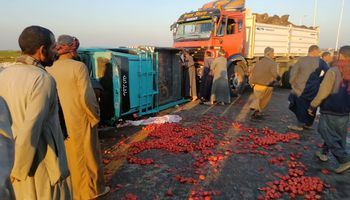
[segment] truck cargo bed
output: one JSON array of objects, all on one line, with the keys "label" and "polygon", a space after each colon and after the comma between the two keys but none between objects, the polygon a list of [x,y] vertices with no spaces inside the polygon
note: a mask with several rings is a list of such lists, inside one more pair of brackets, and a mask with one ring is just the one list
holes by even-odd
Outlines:
[{"label": "truck cargo bed", "polygon": [[292,24],[287,26],[267,24],[263,23],[256,23],[256,15],[246,15],[246,48],[245,57],[249,59],[260,57],[264,56],[264,49],[269,46],[275,49],[275,55],[279,57],[299,56],[303,56],[307,55],[309,46],[314,44],[318,44],[319,36],[319,28],[312,29],[308,28],[302,28],[294,27]]}]

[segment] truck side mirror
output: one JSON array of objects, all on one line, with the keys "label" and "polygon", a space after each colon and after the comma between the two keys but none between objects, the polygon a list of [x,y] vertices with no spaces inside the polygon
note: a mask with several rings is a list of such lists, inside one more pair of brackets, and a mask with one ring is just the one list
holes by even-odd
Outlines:
[{"label": "truck side mirror", "polygon": [[177,24],[175,21],[170,27],[170,31],[176,31],[177,25]]}]

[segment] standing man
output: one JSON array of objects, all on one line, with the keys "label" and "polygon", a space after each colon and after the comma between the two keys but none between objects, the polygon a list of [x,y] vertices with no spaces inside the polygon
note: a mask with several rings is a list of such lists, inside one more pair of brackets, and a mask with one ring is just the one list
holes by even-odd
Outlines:
[{"label": "standing man", "polygon": [[323,52],[321,56],[322,60],[324,60],[330,67],[332,62],[333,62],[333,58],[330,52],[326,51],[327,52]]},{"label": "standing man", "polygon": [[211,95],[211,105],[212,105],[216,102],[223,104],[221,105],[229,104],[230,102],[230,92],[228,83],[227,64],[227,60],[225,57],[226,53],[223,49],[218,52],[219,57],[215,58],[212,64],[213,77],[213,81]]},{"label": "standing man", "polygon": [[342,173],[350,168],[350,156],[346,150],[346,144],[348,132],[349,117],[350,109],[350,46],[342,46],[339,52],[339,57],[336,66],[328,70],[321,85],[317,95],[311,103],[311,105],[308,110],[311,115],[313,115],[316,108],[320,105],[320,109],[321,115],[319,123],[318,131],[323,139],[324,140],[324,144],[322,152],[317,152],[316,155],[321,161],[327,161],[329,151],[333,154],[340,165],[335,171],[337,173]]},{"label": "standing man", "polygon": [[194,101],[198,99],[197,95],[196,78],[196,69],[194,63],[193,57],[187,52],[185,52],[184,57],[184,62],[185,68],[184,73],[188,73],[187,79],[185,79],[186,95],[187,96],[192,98],[192,101]]},{"label": "standing man", "polygon": [[212,52],[208,51],[207,50],[206,55],[204,61],[203,73],[201,80],[200,90],[200,94],[201,102],[206,102],[210,100],[211,90],[213,78],[211,71],[211,66],[213,61]]},{"label": "standing man", "polygon": [[[315,119],[306,113],[314,96],[316,95],[320,82],[316,86],[317,91],[313,91],[313,98],[305,98],[302,95],[306,86],[307,81],[309,80],[310,76],[320,65],[320,50],[317,45],[313,45],[309,47],[308,56],[300,58],[294,66],[292,67],[290,75],[290,82],[292,89],[291,93],[288,99],[289,101],[289,108],[296,116],[298,123],[297,125],[292,125],[288,126],[289,129],[297,131],[301,131],[305,129],[311,129],[314,120]],[[323,76],[324,72],[322,74],[318,74]]]},{"label": "standing man", "polygon": [[15,200],[15,196],[10,179],[10,174],[13,166],[14,160],[14,142],[12,133],[11,128],[11,121],[10,114],[7,107],[6,103],[0,95],[0,199],[9,200]]},{"label": "standing man", "polygon": [[254,93],[254,99],[251,104],[250,107],[253,112],[251,119],[262,119],[262,113],[270,101],[272,96],[273,84],[275,80],[280,81],[280,78],[277,71],[277,64],[274,60],[274,49],[270,47],[266,47],[264,51],[264,58],[257,62],[251,72],[249,83],[253,87]]},{"label": "standing man", "polygon": [[14,165],[11,174],[11,179],[15,193],[17,199],[49,199],[59,199],[64,200],[72,198],[68,186],[68,180],[69,172],[67,164],[63,135],[61,131],[58,116],[57,95],[55,82],[51,76],[46,72],[44,66],[50,66],[53,64],[55,52],[55,39],[53,33],[48,29],[38,26],[31,26],[24,29],[19,38],[19,45],[22,51],[22,56],[17,59],[18,63],[4,69],[0,74],[0,96],[4,99],[8,106],[12,120],[12,130],[15,141],[15,156]]},{"label": "standing man", "polygon": [[59,100],[62,108],[65,123],[67,130],[68,138],[65,142],[69,166],[71,173],[73,193],[73,199],[94,199],[108,193],[110,187],[106,187],[103,174],[103,168],[101,151],[98,136],[97,126],[99,121],[99,107],[92,87],[87,68],[84,63],[74,60],[75,55],[80,43],[77,38],[67,35],[61,35],[57,41],[57,50],[60,57],[48,71],[53,76],[56,81]]}]

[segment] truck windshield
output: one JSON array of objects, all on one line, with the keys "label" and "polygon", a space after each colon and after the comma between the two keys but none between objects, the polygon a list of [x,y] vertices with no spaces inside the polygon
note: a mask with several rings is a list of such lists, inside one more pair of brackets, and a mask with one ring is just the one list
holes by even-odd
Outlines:
[{"label": "truck windshield", "polygon": [[213,24],[212,25],[212,20],[203,20],[201,21],[196,21],[179,24],[178,29],[175,35],[175,40],[179,40],[198,39],[206,39],[210,37]]}]

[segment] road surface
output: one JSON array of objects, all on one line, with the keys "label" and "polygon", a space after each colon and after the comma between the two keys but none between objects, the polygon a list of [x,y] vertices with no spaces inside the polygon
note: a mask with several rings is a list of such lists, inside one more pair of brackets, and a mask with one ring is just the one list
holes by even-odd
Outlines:
[{"label": "road surface", "polygon": [[[239,98],[234,99],[230,105],[224,106],[208,106],[193,102],[159,113],[159,115],[170,114],[180,115],[183,119],[177,126],[169,124],[158,126],[138,127],[127,127],[103,131],[99,131],[104,150],[104,161],[107,181],[113,191],[102,199],[143,199],[147,200],[160,199],[262,199],[270,197],[279,193],[278,199],[289,199],[295,196],[291,193],[296,193],[296,199],[308,198],[313,199],[350,199],[350,171],[340,175],[334,173],[333,169],[337,167],[337,163],[331,155],[329,162],[321,162],[313,154],[321,148],[322,141],[317,131],[317,121],[314,126],[314,130],[299,132],[291,132],[287,129],[287,125],[295,123],[295,118],[288,108],[287,98],[289,91],[284,89],[275,89],[272,100],[266,111],[265,119],[261,121],[254,121],[250,120],[249,104],[252,98],[250,93],[246,94]],[[299,179],[301,188],[293,188],[291,181],[297,182]]]}]

